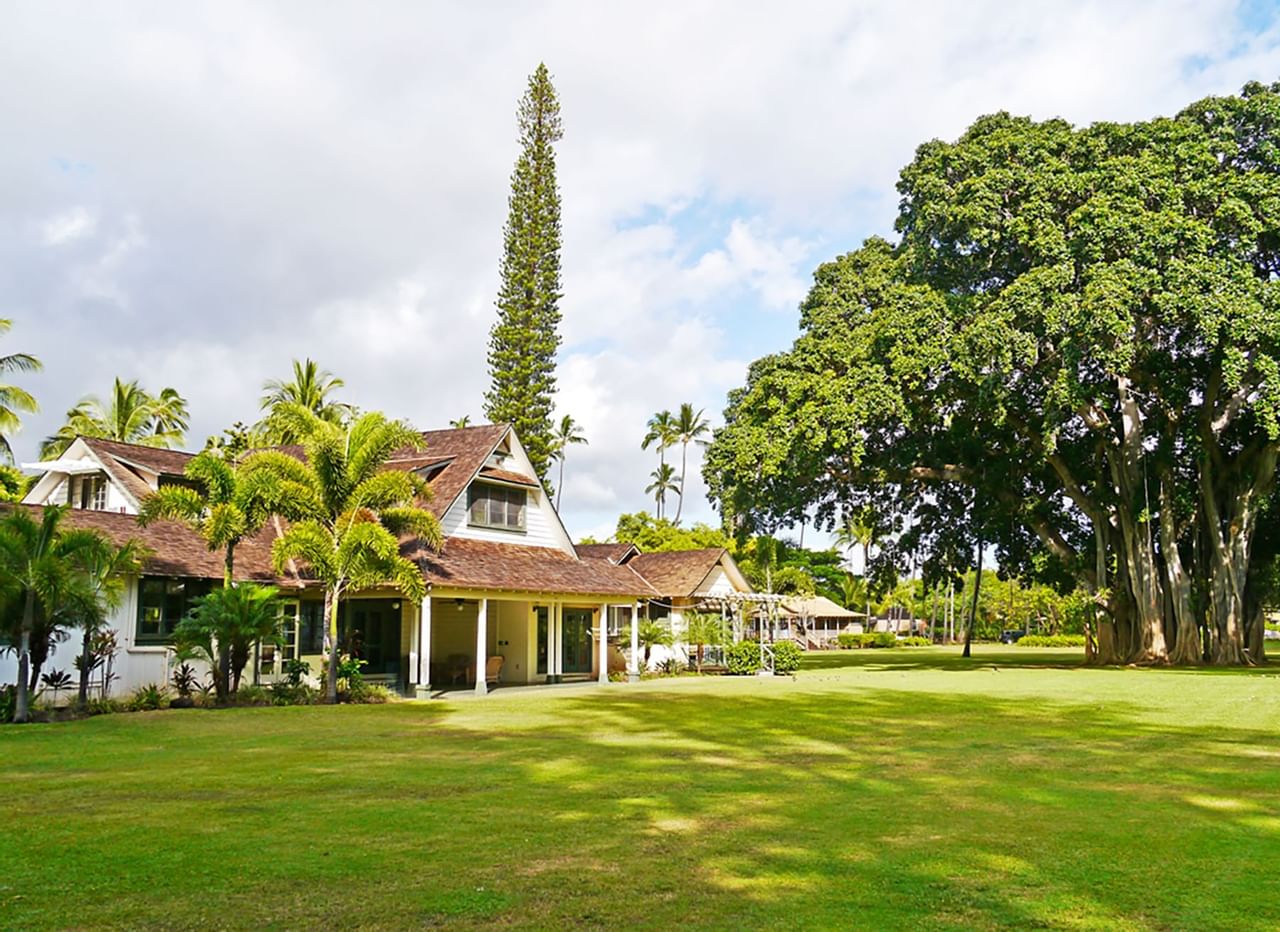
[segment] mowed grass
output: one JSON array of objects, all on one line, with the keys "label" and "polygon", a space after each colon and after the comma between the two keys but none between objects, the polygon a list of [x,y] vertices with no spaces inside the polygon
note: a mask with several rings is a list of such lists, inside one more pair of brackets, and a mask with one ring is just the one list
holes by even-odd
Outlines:
[{"label": "mowed grass", "polygon": [[362,707],[180,711],[112,716],[75,723],[0,729],[0,927],[182,927],[639,926],[938,928],[972,927],[1275,928],[1280,921],[1280,673],[1081,669],[1077,652],[983,647],[967,662],[949,648],[843,652],[810,657],[795,679],[689,679],[495,694],[489,698]]}]

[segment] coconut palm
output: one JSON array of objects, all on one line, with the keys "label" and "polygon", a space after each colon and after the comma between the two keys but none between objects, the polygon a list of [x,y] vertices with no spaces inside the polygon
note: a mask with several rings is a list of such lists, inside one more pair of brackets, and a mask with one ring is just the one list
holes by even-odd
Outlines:
[{"label": "coconut palm", "polygon": [[372,411],[341,425],[321,419],[303,406],[285,403],[275,412],[285,426],[301,438],[306,459],[300,460],[278,451],[263,451],[245,460],[249,473],[266,472],[270,483],[284,490],[278,511],[293,523],[273,545],[273,557],[278,573],[292,560],[302,564],[325,585],[326,647],[329,659],[326,690],[329,701],[336,701],[338,658],[337,625],[339,600],[350,591],[390,584],[407,599],[420,600],[425,593],[425,583],[417,564],[401,555],[401,536],[412,535],[428,548],[439,549],[443,535],[437,518],[418,503],[430,499],[430,487],[413,472],[383,469],[386,462],[397,450],[424,447],[423,436],[408,426]]},{"label": "coconut palm", "polygon": [[470,426],[470,415],[464,415],[456,419],[450,421],[451,428],[456,429],[464,429]]},{"label": "coconut palm", "polygon": [[656,505],[657,517],[661,520],[665,507],[665,501],[668,493],[678,493],[681,487],[679,482],[676,478],[674,468],[668,464],[663,463],[651,473],[650,477],[653,481],[645,490],[646,494],[654,495]]},{"label": "coconut palm", "polygon": [[303,361],[292,360],[293,376],[290,381],[270,380],[264,383],[259,407],[268,414],[259,425],[270,437],[273,442],[284,444],[300,442],[302,438],[291,432],[288,426],[273,417],[273,411],[284,405],[298,405],[325,422],[339,425],[354,414],[352,405],[331,400],[329,396],[338,389],[344,387],[345,382],[327,370],[321,369],[314,360],[308,358]]},{"label": "coconut palm", "polygon": [[564,464],[568,447],[577,444],[587,445],[588,441],[584,435],[580,433],[580,427],[570,415],[564,415],[554,430],[552,440],[552,457],[559,461],[559,474],[556,489],[555,507],[559,510],[561,494],[563,487]]},{"label": "coconut palm", "polygon": [[682,450],[680,480],[680,489],[676,516],[673,523],[678,524],[681,516],[687,469],[687,450],[690,443],[698,443],[705,446],[707,441],[702,439],[710,432],[710,423],[703,417],[704,409],[700,409],[695,413],[691,403],[683,403],[673,425],[675,439],[681,444]]},{"label": "coconut palm", "polygon": [[116,377],[109,400],[105,405],[97,396],[85,396],[67,414],[65,424],[41,444],[40,457],[47,459],[59,456],[79,435],[155,447],[168,448],[179,446],[184,442],[189,414],[186,400],[173,388],[163,388],[158,396],[153,396],[140,386],[137,380],[125,382]]},{"label": "coconut palm", "polygon": [[[669,410],[664,410],[654,414],[647,423],[647,432],[641,443],[641,448],[646,450],[655,445],[661,461],[659,462],[660,469],[665,466],[665,451],[677,441],[677,435],[675,429],[676,421]],[[659,503],[659,511],[656,517],[661,518],[664,501]]]},{"label": "coconut palm", "polygon": [[[13,455],[8,437],[20,428],[20,414],[38,412],[38,404],[28,392],[16,386],[0,383],[0,456],[11,463]],[[0,377],[13,373],[38,371],[43,367],[36,357],[24,352],[0,356]],[[0,318],[0,336],[8,333],[12,326],[11,320]]]},{"label": "coconut palm", "polygon": [[20,723],[28,721],[32,642],[38,624],[47,632],[70,623],[91,611],[94,595],[79,562],[91,551],[111,546],[104,536],[94,531],[60,527],[66,506],[46,506],[38,520],[31,512],[19,507],[0,518],[0,617],[6,630],[17,635],[18,669],[14,721]]},{"label": "coconut palm", "polygon": [[704,657],[705,647],[710,646],[715,647],[727,645],[731,639],[726,620],[721,614],[692,611],[685,614],[686,629],[685,634],[685,642],[695,648],[695,669],[701,674]]}]

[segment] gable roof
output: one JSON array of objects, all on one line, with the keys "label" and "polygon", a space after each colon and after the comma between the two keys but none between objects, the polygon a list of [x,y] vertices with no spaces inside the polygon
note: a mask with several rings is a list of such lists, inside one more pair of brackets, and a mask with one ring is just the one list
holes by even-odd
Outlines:
[{"label": "gable roof", "polygon": [[133,444],[83,436],[81,440],[100,457],[105,454],[127,466],[139,467],[145,470],[162,475],[183,476],[186,465],[196,455],[184,451]]},{"label": "gable roof", "polygon": [[615,564],[622,564],[628,557],[632,557],[640,553],[637,547],[630,543],[598,543],[594,544],[575,544],[575,550],[581,559],[606,560]]},{"label": "gable roof", "polygon": [[458,588],[623,596],[630,598],[651,598],[658,594],[645,580],[628,566],[618,566],[602,560],[584,561],[555,548],[502,543],[453,537],[447,539],[440,553],[432,552],[416,540],[405,541],[402,553],[421,567],[427,581],[436,586]]},{"label": "gable roof", "polygon": [[429,480],[434,494],[427,506],[438,518],[442,518],[449,508],[477,474],[509,429],[507,424],[489,424],[470,427],[421,432],[427,446],[421,451],[405,451],[404,456],[393,456],[388,464],[403,469],[416,469],[445,462],[444,467]]},{"label": "gable roof", "polygon": [[704,581],[729,553],[723,548],[706,548],[694,550],[640,553],[628,560],[626,565],[641,575],[664,597],[686,597],[698,594]]}]

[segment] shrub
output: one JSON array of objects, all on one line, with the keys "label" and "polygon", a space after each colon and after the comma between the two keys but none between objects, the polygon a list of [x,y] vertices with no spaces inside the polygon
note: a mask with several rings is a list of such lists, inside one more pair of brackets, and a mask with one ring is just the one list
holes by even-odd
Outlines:
[{"label": "shrub", "polygon": [[106,697],[95,697],[89,699],[84,711],[90,716],[123,712],[127,710],[126,705],[119,700]]},{"label": "shrub", "polygon": [[909,636],[898,640],[898,646],[915,647],[921,647],[932,646],[932,642],[930,638],[919,636]]},{"label": "shrub", "polygon": [[308,705],[313,704],[318,700],[319,694],[317,690],[304,683],[278,682],[269,687],[269,692],[271,704],[280,706],[291,705]]},{"label": "shrub", "polygon": [[343,695],[343,701],[356,704],[379,704],[392,701],[398,698],[395,693],[383,686],[376,684],[368,684],[361,682]]},{"label": "shrub", "polygon": [[659,672],[665,676],[674,676],[679,675],[686,671],[686,665],[677,658],[672,657],[663,661],[659,666]]},{"label": "shrub", "polygon": [[273,701],[272,695],[265,688],[255,685],[246,685],[239,688],[230,698],[231,703],[237,706],[243,706],[247,707],[271,705]]},{"label": "shrub", "polygon": [[798,645],[794,641],[784,640],[773,643],[774,661],[774,672],[780,674],[793,673],[799,668],[802,654]]},{"label": "shrub", "polygon": [[743,640],[729,647],[726,653],[726,665],[729,673],[735,675],[751,675],[759,672],[761,667],[759,642],[755,640]]},{"label": "shrub", "polygon": [[1085,647],[1085,635],[1058,634],[1060,635],[1026,635],[1014,643],[1018,646],[1023,647]]},{"label": "shrub", "polygon": [[129,711],[154,711],[168,707],[168,698],[166,688],[153,683],[138,687],[127,701],[125,708]]},{"label": "shrub", "polygon": [[14,707],[16,696],[14,686],[10,685],[0,686],[0,723],[6,723],[12,720]]},{"label": "shrub", "polygon": [[309,662],[298,658],[294,658],[287,661],[284,666],[284,670],[287,678],[288,685],[295,687],[303,685],[304,678],[310,674],[311,666]]},{"label": "shrub", "polygon": [[839,633],[836,639],[838,647],[842,649],[857,649],[863,647],[863,635],[855,633]]}]

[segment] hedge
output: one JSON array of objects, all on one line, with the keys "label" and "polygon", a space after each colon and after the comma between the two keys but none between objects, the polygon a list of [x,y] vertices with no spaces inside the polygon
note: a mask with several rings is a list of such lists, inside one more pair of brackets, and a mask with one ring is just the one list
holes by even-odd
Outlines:
[{"label": "hedge", "polygon": [[1024,647],[1085,647],[1085,635],[1061,635],[1030,635],[1024,636],[1015,642],[1017,646]]},{"label": "hedge", "polygon": [[842,633],[837,636],[837,645],[843,649],[878,648],[894,648],[902,646],[930,646],[932,642],[929,638],[915,636],[903,638],[898,638],[893,632],[870,632],[868,633]]}]

